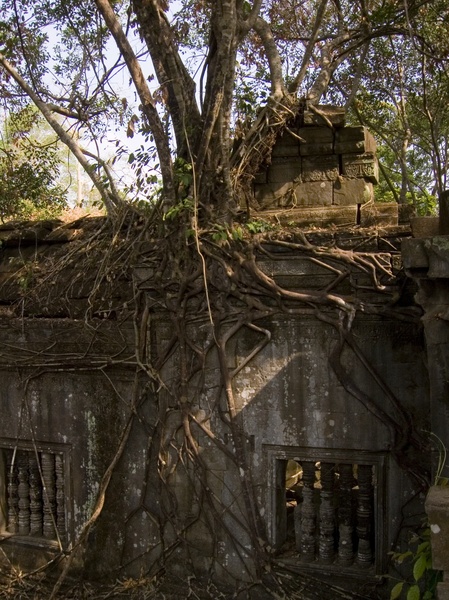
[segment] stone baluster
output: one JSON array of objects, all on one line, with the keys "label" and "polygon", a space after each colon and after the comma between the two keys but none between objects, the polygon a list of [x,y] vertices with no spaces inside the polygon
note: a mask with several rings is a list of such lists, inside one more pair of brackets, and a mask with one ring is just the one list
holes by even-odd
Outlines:
[{"label": "stone baluster", "polygon": [[316,509],[314,501],[315,489],[314,491],[315,477],[315,462],[302,462],[303,471],[302,480],[303,484],[303,488],[302,492],[303,500],[300,506],[300,528],[299,526],[300,535],[299,539],[296,539],[296,546],[301,555],[301,560],[305,562],[311,562],[315,560],[315,544],[316,522]]},{"label": "stone baluster", "polygon": [[55,454],[55,466],[56,488],[56,507],[57,525],[57,529],[61,542],[65,541],[66,528],[65,521],[65,499],[64,478],[63,457],[59,454]]},{"label": "stone baluster", "polygon": [[16,466],[14,453],[12,451],[8,453],[7,459],[8,497],[8,523],[7,530],[9,533],[16,534],[18,533],[18,494],[17,471],[17,466]]},{"label": "stone baluster", "polygon": [[355,485],[355,480],[353,474],[353,464],[341,464],[339,468],[340,477],[339,492],[338,523],[339,529],[338,562],[343,566],[348,566],[352,564],[354,559],[353,538],[354,529],[353,514],[353,489]]},{"label": "stone baluster", "polygon": [[28,452],[24,451],[19,451],[17,455],[18,475],[18,531],[19,535],[27,536],[30,532],[30,506],[29,483],[28,458]]},{"label": "stone baluster", "polygon": [[335,510],[333,502],[334,500],[334,482],[335,472],[334,465],[329,463],[321,463],[321,490],[320,495],[321,501],[319,511],[319,540],[318,549],[319,559],[321,563],[329,564],[333,562],[335,555]]},{"label": "stone baluster", "polygon": [[372,476],[373,468],[369,465],[358,465],[358,473],[357,477],[358,481],[357,518],[357,524],[356,529],[358,538],[357,561],[359,565],[368,567],[372,565],[373,561],[372,540],[373,508],[373,493]]},{"label": "stone baluster", "polygon": [[55,465],[54,454],[42,452],[41,457],[42,464],[41,464],[44,488],[43,491],[43,534],[45,538],[51,539],[55,539],[56,535],[55,527],[56,505],[55,472]]},{"label": "stone baluster", "polygon": [[35,536],[42,536],[42,527],[43,523],[42,514],[42,485],[38,462],[35,454],[33,451],[29,456],[29,480],[30,512],[30,535]]}]

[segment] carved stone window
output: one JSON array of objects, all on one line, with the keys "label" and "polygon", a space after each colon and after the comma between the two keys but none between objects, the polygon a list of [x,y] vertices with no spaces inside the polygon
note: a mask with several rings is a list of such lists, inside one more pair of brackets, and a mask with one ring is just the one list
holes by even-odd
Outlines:
[{"label": "carved stone window", "polygon": [[8,447],[0,447],[0,536],[4,538],[14,536],[18,538],[44,540],[64,546],[67,540],[67,535],[65,465],[66,461],[65,452],[50,448],[40,449],[25,444]]},{"label": "carved stone window", "polygon": [[384,515],[385,511],[385,461],[383,455],[365,453],[359,457],[346,451],[315,450],[271,448],[269,452],[272,466],[273,511],[272,530],[274,544],[283,559],[294,560],[297,565],[312,568],[320,568],[324,565],[332,569],[383,573],[385,549]]}]

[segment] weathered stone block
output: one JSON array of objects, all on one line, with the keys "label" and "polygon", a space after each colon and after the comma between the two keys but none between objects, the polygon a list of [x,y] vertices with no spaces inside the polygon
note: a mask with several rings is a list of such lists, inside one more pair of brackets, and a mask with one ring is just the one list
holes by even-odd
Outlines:
[{"label": "weathered stone block", "polygon": [[30,245],[34,246],[38,243],[44,241],[50,235],[50,231],[48,229],[37,226],[33,228],[25,228],[14,230],[0,230],[0,241],[3,246],[10,247],[20,246],[21,247]]},{"label": "weathered stone block", "polygon": [[427,269],[429,265],[429,262],[423,241],[419,239],[408,238],[402,241],[401,250],[403,264],[405,269]]},{"label": "weathered stone block", "polygon": [[438,600],[449,600],[449,581],[444,581],[437,584],[437,596]]},{"label": "weathered stone block", "polygon": [[425,503],[425,509],[428,516],[431,533],[432,559],[432,567],[437,570],[449,571],[449,487],[443,486],[432,486],[429,491]]},{"label": "weathered stone block", "polygon": [[299,148],[300,140],[287,132],[285,132],[284,135],[277,140],[272,150],[272,157],[282,157],[299,156]]},{"label": "weathered stone block", "polygon": [[376,143],[374,138],[367,128],[361,126],[359,127],[347,127],[336,130],[335,139],[335,153],[339,154],[352,153],[376,153]]},{"label": "weathered stone block", "polygon": [[418,238],[425,238],[437,236],[439,233],[439,217],[412,217],[410,221],[412,232],[413,237]]},{"label": "weathered stone block", "polygon": [[298,134],[301,139],[299,149],[301,157],[302,156],[329,154],[333,154],[334,134],[331,129],[323,127],[307,127],[298,129]]},{"label": "weathered stone block", "polygon": [[333,183],[333,204],[339,206],[358,204],[364,204],[373,200],[374,196],[373,184],[362,179],[349,179],[341,177]]},{"label": "weathered stone block", "polygon": [[377,184],[379,180],[379,168],[377,159],[371,151],[363,154],[342,154],[342,174],[349,178],[365,178],[373,183]]},{"label": "weathered stone block", "polygon": [[304,111],[304,125],[310,125],[327,126],[329,121],[334,127],[344,127],[345,123],[345,116],[346,112],[344,108],[335,106],[323,105],[316,106],[317,111],[307,110]]},{"label": "weathered stone block", "polygon": [[435,279],[445,279],[449,278],[449,236],[437,236],[425,241],[429,258],[429,269],[427,275],[428,278]]},{"label": "weathered stone block", "polygon": [[333,197],[332,183],[328,181],[316,181],[312,182],[305,182],[298,185],[295,190],[296,202],[298,206],[331,206]]},{"label": "weathered stone block", "polygon": [[323,181],[333,181],[337,179],[339,175],[339,163],[338,156],[334,155],[326,155],[324,156],[316,156],[304,158],[302,160],[302,179],[304,182]]},{"label": "weathered stone block", "polygon": [[416,216],[416,212],[414,206],[410,204],[399,204],[398,206],[399,214],[398,218],[399,224],[409,224],[412,218]]},{"label": "weathered stone block", "polygon": [[381,225],[396,226],[398,223],[398,204],[394,202],[392,203],[370,203],[361,207],[360,216],[360,223],[362,226]]},{"label": "weathered stone block", "polygon": [[439,197],[439,235],[449,235],[449,191],[447,190],[441,193]]},{"label": "weathered stone block", "polygon": [[292,206],[296,202],[296,198],[294,190],[295,185],[291,182],[263,184],[254,184],[254,192],[255,198],[261,209],[265,209],[269,208],[282,206],[283,207]]},{"label": "weathered stone block", "polygon": [[337,207],[333,206],[319,207],[307,207],[295,209],[276,215],[278,221],[282,224],[311,225],[321,226],[326,226],[334,224],[344,226],[342,225],[352,226],[356,224],[357,220],[357,206],[351,206]]},{"label": "weathered stone block", "polygon": [[255,184],[263,184],[267,183],[267,174],[268,168],[267,170],[261,171],[255,175],[253,182]]},{"label": "weathered stone block", "polygon": [[298,155],[297,158],[285,157],[274,158],[268,170],[268,183],[279,183],[292,182],[301,175],[301,160]]}]

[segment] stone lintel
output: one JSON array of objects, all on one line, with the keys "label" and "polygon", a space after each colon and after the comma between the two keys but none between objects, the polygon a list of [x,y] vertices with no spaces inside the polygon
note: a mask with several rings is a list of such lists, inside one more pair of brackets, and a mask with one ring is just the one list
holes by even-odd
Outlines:
[{"label": "stone lintel", "polygon": [[11,247],[35,245],[46,240],[49,235],[48,229],[40,227],[38,225],[32,228],[25,228],[14,230],[0,230],[0,244],[5,247]]},{"label": "stone lintel", "polygon": [[296,276],[296,277],[309,275],[318,276],[316,275],[326,276],[331,280],[335,276],[323,267],[309,261],[297,259],[271,260],[264,260],[258,260],[257,263],[261,270],[270,277],[287,276]]},{"label": "stone lintel", "polygon": [[349,178],[364,178],[375,184],[379,183],[379,168],[377,159],[372,152],[368,152],[361,154],[342,154],[342,174]]}]

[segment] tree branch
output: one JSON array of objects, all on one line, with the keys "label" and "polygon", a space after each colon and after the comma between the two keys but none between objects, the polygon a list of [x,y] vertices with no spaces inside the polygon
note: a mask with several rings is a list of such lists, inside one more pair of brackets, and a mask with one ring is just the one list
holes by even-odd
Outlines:
[{"label": "tree branch", "polygon": [[264,47],[269,64],[271,79],[271,94],[273,98],[277,99],[283,96],[285,92],[282,70],[282,63],[280,55],[269,24],[265,20],[258,16],[254,23],[254,29],[261,39]]},{"label": "tree branch", "polygon": [[137,92],[142,103],[142,111],[147,119],[150,128],[154,138],[160,161],[165,196],[167,201],[171,204],[175,204],[175,193],[171,155],[169,146],[166,134],[160,118],[157,112],[153,98],[146,81],[137,58],[108,0],[95,0],[96,4],[115,40],[118,48],[124,59],[129,71]]},{"label": "tree branch", "polygon": [[201,118],[195,98],[196,85],[183,63],[177,50],[174,40],[174,36],[166,16],[157,0],[134,0],[133,7],[138,20],[140,31],[150,53],[158,81],[162,88],[167,91],[167,103],[172,121],[176,139],[178,156],[189,159],[189,148],[196,148],[196,142],[202,126]]},{"label": "tree branch", "polygon": [[95,166],[87,161],[82,150],[73,138],[61,125],[55,117],[50,107],[43,101],[39,97],[33,89],[22,77],[9,62],[1,52],[0,55],[0,64],[3,68],[14,80],[33,102],[63,143],[67,145],[91,179],[96,189],[98,190],[107,210],[110,215],[115,214],[117,208],[120,203],[120,199],[114,196],[106,189],[101,180],[95,172]]},{"label": "tree branch", "polygon": [[314,46],[317,40],[318,34],[324,15],[328,0],[322,0],[318,8],[312,33],[305,50],[304,55],[300,69],[298,73],[290,85],[289,90],[290,93],[296,93],[301,85],[309,66],[313,51]]}]

